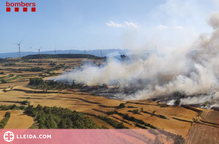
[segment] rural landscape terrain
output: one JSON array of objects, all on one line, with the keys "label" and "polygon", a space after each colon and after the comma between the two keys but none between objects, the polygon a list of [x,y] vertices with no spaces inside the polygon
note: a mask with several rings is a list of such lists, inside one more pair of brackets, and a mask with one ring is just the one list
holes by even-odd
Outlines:
[{"label": "rural landscape terrain", "polygon": [[[56,81],[55,78],[59,76],[75,69],[79,69],[83,70],[83,65],[94,65],[99,67],[106,64],[106,57],[99,57],[87,54],[43,54],[41,55],[30,55],[19,58],[6,58],[0,59],[0,127],[6,129],[66,129],[70,128],[77,129],[131,129],[136,132],[132,136],[134,142],[139,141],[139,143],[175,143],[179,144],[184,143],[192,144],[209,143],[219,143],[219,111],[211,109],[201,108],[196,105],[180,105],[177,101],[172,105],[168,105],[155,99],[129,100],[111,98],[104,95],[104,90],[108,93],[114,93],[111,91],[117,91],[118,86],[111,87],[107,85],[95,85],[91,86],[79,84],[74,82],[70,83],[63,81]],[[147,133],[137,130],[148,129]],[[207,102],[202,104],[207,106]],[[174,94],[178,96],[179,92]],[[123,54],[121,58],[125,57]]]},{"label": "rural landscape terrain", "polygon": [[18,143],[45,143],[62,144],[66,143],[93,144],[207,144],[219,144],[219,4],[219,0],[140,0],[136,1],[130,0],[112,0],[108,1],[94,0],[69,0],[63,1],[59,0],[47,1],[40,0],[36,1],[2,0],[0,4],[2,10],[0,16],[1,20],[0,67],[0,144],[7,142]]}]

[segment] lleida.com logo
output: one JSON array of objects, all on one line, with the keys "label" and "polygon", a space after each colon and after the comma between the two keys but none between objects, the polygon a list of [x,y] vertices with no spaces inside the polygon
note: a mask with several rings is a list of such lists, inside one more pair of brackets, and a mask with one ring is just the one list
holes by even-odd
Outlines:
[{"label": "lleida.com logo", "polygon": [[10,2],[6,1],[6,12],[11,12],[12,9],[14,9],[14,12],[19,12],[21,7],[21,11],[26,12],[28,12],[28,7],[30,11],[31,8],[31,12],[36,12],[36,3],[34,2],[22,2],[24,1],[18,2]]},{"label": "lleida.com logo", "polygon": [[3,137],[6,142],[12,142],[14,139],[14,133],[10,131],[8,131],[4,133]]},{"label": "lleida.com logo", "polygon": [[4,142],[5,141],[9,143],[15,140],[38,140],[36,139],[41,140],[52,139],[52,135],[50,134],[41,134],[43,133],[32,134],[28,133],[28,134],[23,133],[17,134],[19,133],[18,130],[15,134],[11,131],[6,131],[3,135]]}]

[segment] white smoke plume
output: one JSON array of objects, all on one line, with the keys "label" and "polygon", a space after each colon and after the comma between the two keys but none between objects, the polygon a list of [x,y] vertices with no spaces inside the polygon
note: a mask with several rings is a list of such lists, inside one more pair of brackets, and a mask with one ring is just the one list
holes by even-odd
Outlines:
[{"label": "white smoke plume", "polygon": [[[91,66],[84,66],[83,70],[74,70],[71,72],[63,74],[55,79],[64,81],[66,80],[71,81],[75,80],[76,83],[84,83],[88,85],[100,85],[105,84],[110,85],[117,84],[121,88],[129,87],[130,89],[136,87],[141,86],[141,89],[138,89],[132,94],[119,93],[115,95],[126,100],[129,99],[144,99],[169,96],[177,91],[182,92],[187,96],[202,95],[206,95],[201,97],[190,97],[181,100],[183,104],[209,101],[211,100],[210,95],[212,92],[216,92],[215,97],[219,94],[219,57],[218,53],[219,49],[219,13],[214,13],[207,22],[213,29],[211,36],[201,35],[199,39],[189,47],[181,48],[167,54],[160,54],[157,52],[150,52],[147,50],[139,50],[131,51],[127,54],[128,60],[126,61],[121,61],[112,57],[108,59],[107,63],[103,67]],[[214,100],[218,100],[217,98],[213,98]]]}]

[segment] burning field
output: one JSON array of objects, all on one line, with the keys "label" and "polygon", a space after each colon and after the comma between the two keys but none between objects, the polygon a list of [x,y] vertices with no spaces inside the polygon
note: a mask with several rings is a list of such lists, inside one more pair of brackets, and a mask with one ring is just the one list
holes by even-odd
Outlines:
[{"label": "burning field", "polygon": [[79,84],[84,85],[83,91],[88,91],[95,95],[105,96],[109,98],[127,100],[135,100],[154,99],[172,105],[179,99],[181,104],[193,104],[208,108],[215,107],[219,105],[218,101],[219,97],[219,81],[218,77],[219,73],[219,58],[218,54],[219,46],[218,39],[219,41],[219,13],[214,13],[207,21],[209,25],[213,28],[213,33],[206,35],[202,35],[193,43],[189,47],[177,48],[178,51],[161,53],[158,48],[158,52],[154,52],[146,50],[137,50],[128,52],[125,56],[115,58],[114,56],[109,57],[102,65],[98,65],[84,64],[80,69],[76,69],[57,77],[53,80],[67,82],[70,84]]}]

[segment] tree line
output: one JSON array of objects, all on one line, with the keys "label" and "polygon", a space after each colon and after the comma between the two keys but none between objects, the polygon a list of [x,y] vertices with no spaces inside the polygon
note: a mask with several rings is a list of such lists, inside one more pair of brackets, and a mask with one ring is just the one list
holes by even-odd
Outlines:
[{"label": "tree line", "polygon": [[92,120],[87,117],[82,113],[74,111],[69,110],[71,109],[56,107],[52,107],[37,105],[37,107],[35,107],[32,105],[27,105],[29,106],[25,109],[24,113],[30,116],[35,118],[40,129],[93,129],[102,128],[95,124]]},{"label": "tree line", "polygon": [[6,112],[3,119],[0,121],[0,129],[3,129],[6,125],[10,117],[10,112]]},{"label": "tree line", "polygon": [[78,84],[75,84],[73,81],[71,85],[69,84],[64,83],[55,81],[53,80],[44,81],[42,78],[30,78],[29,81],[29,86],[31,86],[38,89],[45,89],[49,90],[50,89],[65,89],[69,88],[76,89],[83,87],[82,86]]}]

